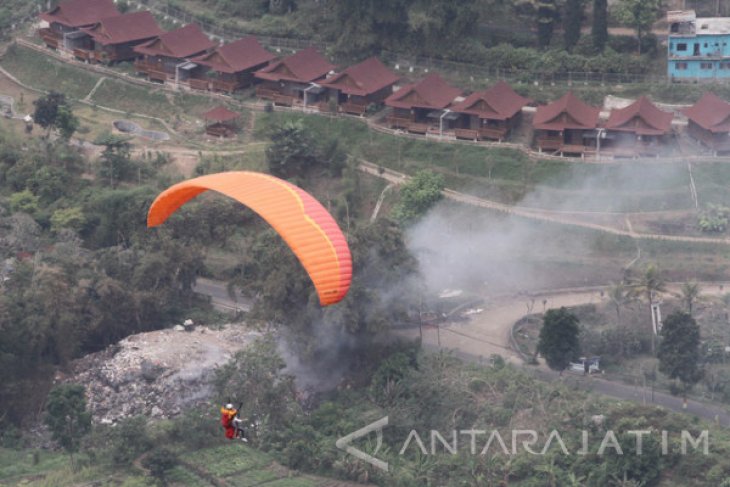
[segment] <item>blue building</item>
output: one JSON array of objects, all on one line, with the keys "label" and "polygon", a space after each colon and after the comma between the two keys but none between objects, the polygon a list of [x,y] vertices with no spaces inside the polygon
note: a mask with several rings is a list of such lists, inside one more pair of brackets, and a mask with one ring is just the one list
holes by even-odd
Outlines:
[{"label": "blue building", "polygon": [[672,80],[683,81],[695,81],[725,79],[730,79],[730,18],[697,18],[694,11],[669,11],[668,16],[669,29],[668,40],[668,75]]}]

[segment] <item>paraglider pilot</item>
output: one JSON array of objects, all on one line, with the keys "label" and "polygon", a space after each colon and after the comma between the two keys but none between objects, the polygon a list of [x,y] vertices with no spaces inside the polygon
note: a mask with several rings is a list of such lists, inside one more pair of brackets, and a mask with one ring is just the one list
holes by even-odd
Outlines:
[{"label": "paraglider pilot", "polygon": [[221,408],[221,423],[225,431],[226,438],[230,439],[239,438],[245,442],[249,441],[245,437],[245,431],[242,427],[243,420],[238,417],[239,411],[238,409],[234,408],[233,404],[229,403]]}]

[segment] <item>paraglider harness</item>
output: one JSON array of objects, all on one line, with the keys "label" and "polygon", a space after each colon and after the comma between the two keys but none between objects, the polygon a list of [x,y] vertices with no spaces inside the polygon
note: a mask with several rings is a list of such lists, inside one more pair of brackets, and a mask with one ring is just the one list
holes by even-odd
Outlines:
[{"label": "paraglider harness", "polygon": [[249,423],[248,426],[252,431],[255,436],[258,429],[258,421],[252,418],[246,419],[240,417],[240,412],[244,402],[241,402],[236,410],[236,414],[231,420],[231,424],[235,430],[234,437],[235,439],[239,439],[244,442],[248,442],[246,423]]}]

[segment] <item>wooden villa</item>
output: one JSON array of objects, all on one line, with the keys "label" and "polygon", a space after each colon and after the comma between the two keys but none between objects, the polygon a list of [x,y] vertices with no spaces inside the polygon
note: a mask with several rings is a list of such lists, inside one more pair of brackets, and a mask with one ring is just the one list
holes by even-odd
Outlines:
[{"label": "wooden villa", "polygon": [[512,129],[518,124],[521,119],[522,108],[531,102],[530,99],[522,97],[513,90],[510,85],[503,81],[499,82],[487,90],[473,93],[463,101],[454,105],[451,110],[459,115],[455,125],[454,131],[457,138],[473,140],[479,140],[488,139],[500,141],[504,140]]},{"label": "wooden villa", "polygon": [[618,157],[625,156],[629,157],[642,156],[658,156],[661,145],[667,135],[671,133],[671,125],[674,113],[662,111],[646,97],[644,95],[626,108],[612,110],[602,132],[606,131],[597,142],[600,146],[601,151],[606,151]]},{"label": "wooden villa", "polygon": [[352,66],[320,83],[328,90],[328,99],[336,103],[338,111],[358,115],[363,115],[370,104],[382,104],[385,99],[393,93],[393,86],[401,79],[392,72],[376,57],[372,57],[356,65]]},{"label": "wooden villa", "polygon": [[218,137],[229,137],[234,135],[238,130],[237,122],[240,117],[239,113],[230,110],[223,106],[218,106],[203,114],[202,117],[206,123],[206,134]]},{"label": "wooden villa", "polygon": [[688,134],[712,150],[715,155],[730,152],[730,104],[724,100],[711,93],[705,93],[696,104],[681,111],[688,117]]},{"label": "wooden villa", "polygon": [[115,6],[113,0],[67,0],[61,2],[56,6],[48,11],[40,14],[41,26],[38,33],[48,47],[55,49],[72,51],[77,48],[83,48],[87,46],[88,36],[79,29],[89,27],[104,19],[120,15]]},{"label": "wooden villa", "polygon": [[437,126],[441,135],[444,129],[448,129],[459,116],[448,109],[458,98],[462,94],[462,90],[451,86],[447,83],[437,74],[432,74],[419,82],[406,85],[388,97],[385,101],[386,106],[391,107],[392,112],[387,121],[391,128],[401,128],[413,133],[426,134],[432,126]]},{"label": "wooden villa", "polygon": [[109,63],[134,59],[137,55],[134,50],[135,46],[152,40],[165,33],[158,25],[150,11],[140,11],[107,18],[101,20],[90,27],[80,29],[87,35],[83,47],[74,50],[74,54],[77,58],[89,62],[96,62]]},{"label": "wooden villa", "polygon": [[258,97],[271,100],[276,104],[286,106],[302,103],[305,107],[318,104],[325,89],[317,83],[322,81],[335,67],[314,48],[308,48],[274,62],[254,73],[254,77],[259,81],[256,91]]},{"label": "wooden villa", "polygon": [[550,104],[538,107],[533,118],[533,126],[536,132],[536,141],[539,152],[548,151],[562,154],[576,154],[582,156],[588,151],[593,149],[600,108],[590,106],[569,92],[567,94]]},{"label": "wooden villa", "polygon": [[266,66],[277,57],[263,48],[255,37],[249,36],[221,46],[213,51],[191,59],[194,63],[206,68],[207,72],[199,72],[198,77],[190,79],[190,86],[193,88],[231,93],[239,89],[245,88],[253,84],[254,78],[254,72]]},{"label": "wooden villa", "polygon": [[165,33],[153,40],[134,47],[134,52],[143,58],[134,63],[137,73],[146,75],[152,81],[166,82],[168,80],[174,80],[175,84],[188,83],[188,79],[196,77],[195,70],[201,68],[189,59],[213,50],[217,45],[210,40],[196,24],[190,24],[183,27]]}]

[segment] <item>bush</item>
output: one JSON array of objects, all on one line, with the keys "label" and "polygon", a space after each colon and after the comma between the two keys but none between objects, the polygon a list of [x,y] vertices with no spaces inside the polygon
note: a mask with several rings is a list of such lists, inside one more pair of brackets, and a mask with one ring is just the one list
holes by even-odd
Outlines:
[{"label": "bush", "polygon": [[112,458],[115,463],[122,465],[129,465],[140,455],[150,449],[152,444],[147,431],[147,421],[145,417],[141,416],[136,416],[122,421],[112,432]]}]

